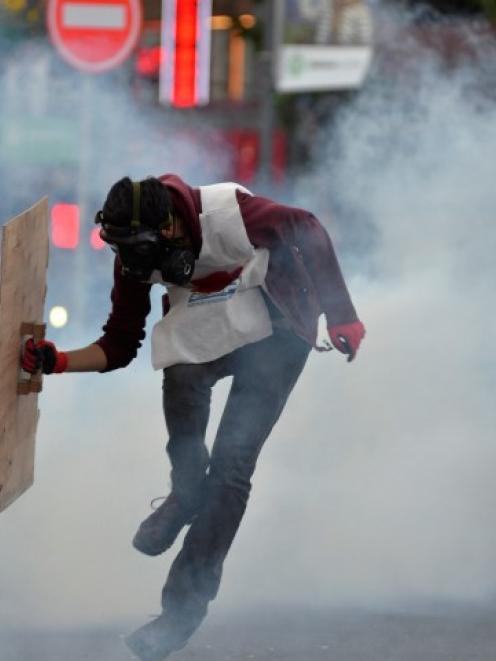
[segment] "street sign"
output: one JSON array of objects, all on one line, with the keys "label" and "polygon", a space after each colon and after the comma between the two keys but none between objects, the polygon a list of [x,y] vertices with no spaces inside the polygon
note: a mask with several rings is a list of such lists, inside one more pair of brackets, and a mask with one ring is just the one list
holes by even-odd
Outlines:
[{"label": "street sign", "polygon": [[140,0],[49,0],[47,10],[47,18],[49,33],[52,41],[63,58],[73,66],[86,72],[99,73],[120,65],[130,54],[135,46],[141,31],[142,13]]},{"label": "street sign", "polygon": [[373,36],[372,13],[366,0],[276,0],[276,28],[277,40],[275,76],[275,88],[282,93],[355,89],[362,86],[371,64],[373,47]]}]

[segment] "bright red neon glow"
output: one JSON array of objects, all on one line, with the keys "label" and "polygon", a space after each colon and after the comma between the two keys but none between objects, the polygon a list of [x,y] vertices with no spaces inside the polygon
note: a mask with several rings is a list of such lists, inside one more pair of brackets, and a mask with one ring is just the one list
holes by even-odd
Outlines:
[{"label": "bright red neon glow", "polygon": [[149,48],[141,48],[137,55],[135,66],[137,73],[145,77],[156,78],[158,77],[161,63],[161,46],[154,46]]},{"label": "bright red neon glow", "polygon": [[59,248],[66,249],[74,249],[78,247],[80,232],[80,213],[79,206],[74,204],[59,203],[54,205],[51,212],[51,237],[53,245]]},{"label": "bright red neon glow", "polygon": [[100,229],[96,227],[91,231],[90,238],[90,244],[92,248],[98,251],[103,249],[106,245],[104,241],[100,237]]},{"label": "bright red neon glow", "polygon": [[180,107],[188,107],[196,105],[197,100],[196,95],[197,20],[198,6],[198,0],[177,0],[176,9],[176,43],[174,84],[173,105]]}]

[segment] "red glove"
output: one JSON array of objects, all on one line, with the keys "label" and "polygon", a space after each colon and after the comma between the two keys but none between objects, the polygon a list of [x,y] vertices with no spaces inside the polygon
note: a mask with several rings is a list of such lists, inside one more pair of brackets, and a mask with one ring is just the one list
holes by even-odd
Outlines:
[{"label": "red glove", "polygon": [[327,327],[333,346],[341,352],[348,355],[348,362],[351,362],[354,358],[358,350],[361,341],[365,335],[365,328],[361,321],[357,321],[351,323]]},{"label": "red glove", "polygon": [[55,346],[52,342],[42,340],[36,343],[29,337],[24,346],[24,350],[21,359],[21,365],[24,370],[32,374],[41,369],[44,374],[61,373],[67,369],[68,358],[66,353],[57,350]]}]

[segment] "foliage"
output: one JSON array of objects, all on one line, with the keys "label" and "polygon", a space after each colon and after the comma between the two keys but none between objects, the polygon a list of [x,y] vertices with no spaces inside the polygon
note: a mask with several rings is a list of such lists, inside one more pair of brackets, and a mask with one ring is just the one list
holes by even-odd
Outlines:
[{"label": "foliage", "polygon": [[479,0],[480,3],[487,16],[492,20],[496,20],[496,0]]}]

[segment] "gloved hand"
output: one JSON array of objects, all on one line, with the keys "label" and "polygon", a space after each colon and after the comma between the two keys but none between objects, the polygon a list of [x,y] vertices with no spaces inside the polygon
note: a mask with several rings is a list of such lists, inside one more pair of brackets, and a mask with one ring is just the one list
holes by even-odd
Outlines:
[{"label": "gloved hand", "polygon": [[329,326],[328,330],[333,346],[341,352],[348,355],[348,362],[351,362],[354,358],[358,350],[361,341],[365,335],[365,327],[360,320],[350,323],[333,326]]},{"label": "gloved hand", "polygon": [[61,373],[67,369],[68,358],[66,353],[57,350],[54,343],[44,340],[35,343],[33,339],[29,338],[25,344],[21,359],[21,365],[24,370],[32,374],[41,369],[44,374]]}]

